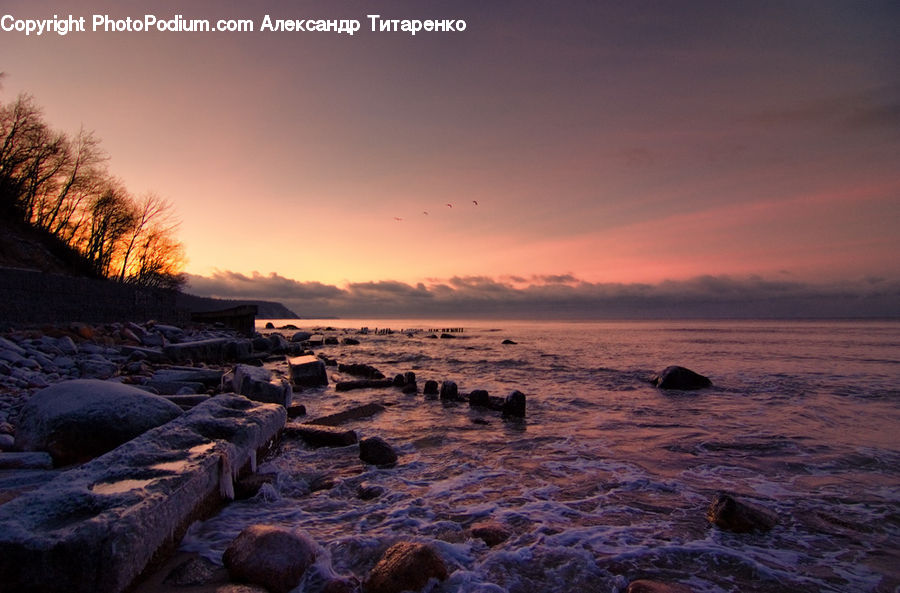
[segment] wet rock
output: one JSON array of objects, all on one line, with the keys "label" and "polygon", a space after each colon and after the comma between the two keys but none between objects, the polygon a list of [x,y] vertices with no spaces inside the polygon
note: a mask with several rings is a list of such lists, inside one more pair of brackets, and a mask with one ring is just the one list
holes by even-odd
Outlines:
[{"label": "wet rock", "polygon": [[400,374],[396,374],[392,381],[392,386],[395,387],[401,388],[406,385],[406,381],[404,375]]},{"label": "wet rock", "polygon": [[370,417],[382,412],[386,409],[383,405],[374,403],[358,406],[333,414],[311,420],[306,424],[310,425],[337,426],[346,422]]},{"label": "wet rock", "polygon": [[357,434],[351,430],[343,430],[331,427],[294,424],[289,424],[284,429],[284,436],[287,438],[299,438],[308,444],[315,447],[340,447],[352,445],[358,442]]},{"label": "wet rock", "polygon": [[362,379],[364,380],[342,381],[335,384],[335,390],[341,392],[367,388],[387,388],[393,386],[393,381],[389,379]]},{"label": "wet rock", "polygon": [[298,331],[292,335],[290,341],[294,343],[303,342],[309,340],[312,336],[311,332],[302,331]]},{"label": "wet rock", "polygon": [[236,500],[243,500],[251,498],[257,494],[264,484],[274,484],[277,478],[277,474],[273,473],[253,473],[242,477],[234,482],[234,491]]},{"label": "wet rock", "polygon": [[360,590],[360,583],[355,577],[338,577],[337,578],[333,578],[326,583],[321,590],[321,593],[358,593]]},{"label": "wet rock", "polygon": [[505,339],[500,343],[503,345],[517,345],[517,342],[514,341],[509,339]]},{"label": "wet rock", "polygon": [[375,367],[365,364],[339,364],[337,369],[341,372],[360,377],[372,379],[384,379],[385,375]]},{"label": "wet rock", "polygon": [[433,380],[429,380],[425,382],[423,394],[427,396],[437,396],[439,392],[438,382]]},{"label": "wet rock", "polygon": [[163,381],[152,379],[144,385],[159,395],[169,395],[184,394],[180,392],[187,390],[190,393],[197,394],[204,390],[204,384],[197,382]]},{"label": "wet rock", "polygon": [[469,394],[468,402],[471,407],[484,407],[489,408],[491,405],[490,397],[488,391],[484,390],[475,390]]},{"label": "wet rock", "polygon": [[385,493],[385,489],[380,486],[362,483],[356,489],[356,494],[359,499],[364,500],[372,500],[381,496]]},{"label": "wet rock", "polygon": [[398,458],[396,453],[389,443],[380,437],[368,437],[360,441],[360,458],[363,462],[380,467],[390,467],[395,466]]},{"label": "wet rock", "polygon": [[0,337],[0,351],[5,350],[11,351],[21,356],[25,356],[26,352],[22,347],[8,339]]},{"label": "wet rock", "polygon": [[440,389],[440,399],[443,401],[456,401],[458,398],[458,385],[453,381],[442,381]]},{"label": "wet rock", "polygon": [[287,409],[287,415],[289,419],[299,418],[297,417],[305,416],[307,412],[305,406],[302,404],[291,404]]},{"label": "wet rock", "polygon": [[508,395],[505,400],[502,409],[502,414],[503,418],[524,418],[526,414],[526,399],[524,394],[517,390],[515,390]]},{"label": "wet rock", "polygon": [[333,336],[327,336],[324,341],[324,345],[338,345],[339,342],[337,337]]},{"label": "wet rock", "polygon": [[449,333],[441,333],[440,335],[440,339],[456,339],[457,336],[454,335]]},{"label": "wet rock", "polygon": [[431,579],[446,580],[448,576],[447,569],[443,561],[431,547],[425,544],[409,542],[400,542],[387,549],[370,573],[364,585],[365,593],[400,593],[404,591],[420,591]]},{"label": "wet rock", "polygon": [[315,334],[311,336],[305,341],[311,346],[320,346],[324,344],[325,339],[324,335],[320,334]]},{"label": "wet rock", "polygon": [[354,338],[346,337],[342,340],[342,345],[359,345],[360,341]]},{"label": "wet rock", "polygon": [[411,384],[415,384],[417,380],[416,377],[415,373],[411,371],[409,371],[404,373],[404,378],[407,385]]},{"label": "wet rock", "polygon": [[170,421],[181,414],[181,408],[167,400],[131,386],[95,380],[74,380],[55,384],[34,394],[21,410],[16,433],[16,446],[23,451],[48,451],[59,465],[85,461],[108,451],[150,429]]},{"label": "wet rock", "polygon": [[298,585],[303,575],[315,560],[317,553],[316,544],[302,531],[266,525],[251,525],[243,530],[230,544],[223,555],[223,561],[231,579],[235,581],[261,585],[273,593],[287,593]]},{"label": "wet rock", "polygon": [[305,387],[311,387],[327,385],[328,380],[324,362],[313,355],[305,355],[289,358],[288,362],[289,366],[291,381],[293,385]]},{"label": "wet rock", "polygon": [[265,325],[265,329],[270,330],[271,330],[275,329],[275,325],[271,322],[267,322]]},{"label": "wet rock", "polygon": [[713,500],[706,513],[707,520],[722,529],[739,533],[745,533],[755,531],[767,532],[777,524],[777,517],[773,512],[753,504],[740,501],[725,493],[719,493]]},{"label": "wet rock", "polygon": [[637,580],[631,582],[626,590],[626,593],[692,593],[692,589],[684,585],[678,584],[673,584],[641,579]]},{"label": "wet rock", "polygon": [[511,535],[510,531],[500,523],[493,521],[487,521],[472,525],[471,532],[472,537],[480,539],[489,547],[493,547],[502,543],[508,539]]},{"label": "wet rock", "polygon": [[401,388],[401,392],[405,394],[412,395],[416,394],[418,390],[416,383],[408,383]]},{"label": "wet rock", "polygon": [[710,387],[712,384],[710,379],[691,370],[680,366],[669,366],[651,380],[652,383],[661,389],[690,390],[696,390]]},{"label": "wet rock", "polygon": [[165,584],[181,587],[204,585],[212,579],[214,575],[220,568],[217,564],[200,556],[195,556],[185,560],[172,570],[164,580]]}]

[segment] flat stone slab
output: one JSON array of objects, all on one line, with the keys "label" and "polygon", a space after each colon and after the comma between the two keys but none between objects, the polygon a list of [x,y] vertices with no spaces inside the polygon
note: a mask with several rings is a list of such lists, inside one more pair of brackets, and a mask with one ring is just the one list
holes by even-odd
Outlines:
[{"label": "flat stone slab", "polygon": [[151,430],[80,467],[64,473],[40,487],[0,506],[0,585],[4,590],[48,593],[63,590],[74,593],[119,593],[131,586],[155,557],[174,548],[191,522],[214,509],[223,499],[234,498],[233,479],[245,465],[255,469],[257,452],[280,433],[287,417],[283,406],[258,403],[233,394],[223,394],[210,399],[168,423]]},{"label": "flat stone slab", "polygon": [[383,405],[375,403],[372,403],[354,407],[344,411],[314,419],[307,422],[308,425],[337,426],[346,422],[359,419],[367,418],[386,410]]},{"label": "flat stone slab", "polygon": [[311,355],[305,355],[301,356],[293,357],[288,360],[290,370],[291,384],[299,386],[318,386],[327,385],[328,381],[324,362],[315,356]]},{"label": "flat stone slab", "polygon": [[319,426],[290,424],[285,427],[284,432],[284,437],[296,437],[315,447],[340,447],[352,445],[358,443],[358,437],[354,430],[343,430],[336,428],[325,426]]}]

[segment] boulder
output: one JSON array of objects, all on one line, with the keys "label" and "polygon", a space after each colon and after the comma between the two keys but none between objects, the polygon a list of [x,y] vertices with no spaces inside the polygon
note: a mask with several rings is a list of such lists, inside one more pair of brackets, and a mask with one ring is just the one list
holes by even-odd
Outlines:
[{"label": "boulder", "polygon": [[338,369],[340,372],[370,379],[384,379],[385,375],[373,366],[365,364],[339,364]]},{"label": "boulder", "polygon": [[273,380],[270,371],[261,367],[239,364],[234,368],[232,383],[233,391],[256,401],[279,404],[286,407],[292,403],[293,394],[290,384],[285,380],[279,379]]},{"label": "boulder", "polygon": [[294,357],[288,359],[291,381],[293,385],[304,387],[310,387],[327,385],[328,380],[324,362],[313,355],[305,355]]},{"label": "boulder", "polygon": [[431,579],[446,580],[448,576],[448,571],[443,561],[433,549],[426,544],[410,542],[399,542],[387,549],[370,573],[364,585],[365,593],[399,593],[403,591],[420,591]]},{"label": "boulder", "polygon": [[777,524],[777,517],[771,511],[747,502],[740,501],[725,493],[719,493],[712,501],[706,513],[707,520],[722,529],[739,533],[746,533],[754,531],[768,531]]},{"label": "boulder", "polygon": [[287,415],[289,419],[299,418],[297,417],[305,416],[307,412],[305,406],[302,404],[292,404],[287,408]]},{"label": "boulder", "polygon": [[337,426],[346,422],[370,417],[385,411],[386,408],[382,405],[377,403],[371,403],[353,407],[346,410],[311,420],[307,424],[312,425],[333,426]]},{"label": "boulder", "polygon": [[271,330],[275,329],[275,325],[271,322],[267,322],[265,325],[265,329],[270,330]]},{"label": "boulder", "polygon": [[526,398],[524,394],[517,390],[515,390],[508,395],[505,400],[502,409],[502,414],[503,418],[524,418],[526,414]]},{"label": "boulder", "polygon": [[503,345],[515,345],[518,343],[514,341],[509,339],[505,339],[500,343]]},{"label": "boulder", "polygon": [[480,539],[489,547],[493,547],[505,541],[511,536],[511,532],[500,523],[493,521],[487,521],[472,525],[471,532],[472,537]]},{"label": "boulder", "polygon": [[426,396],[437,396],[439,392],[438,384],[437,381],[431,380],[427,380],[424,385],[423,394]]},{"label": "boulder", "polygon": [[684,585],[678,584],[673,584],[641,579],[633,581],[629,584],[625,593],[692,593],[692,589]]},{"label": "boulder", "polygon": [[379,437],[370,437],[360,441],[360,459],[368,464],[375,465],[381,467],[391,467],[397,464],[397,455],[392,446],[383,439]]},{"label": "boulder", "polygon": [[458,398],[458,388],[457,384],[453,381],[442,381],[440,389],[440,399],[446,401],[456,401]]},{"label": "boulder", "polygon": [[393,386],[393,381],[389,379],[365,379],[361,380],[342,381],[335,384],[335,390],[340,392],[368,388],[387,388]]},{"label": "boulder", "polygon": [[336,428],[324,426],[317,426],[294,424],[289,424],[284,429],[283,435],[287,438],[299,438],[308,444],[315,447],[340,447],[352,445],[358,442],[357,434],[351,430],[343,430]]},{"label": "boulder", "polygon": [[59,466],[88,460],[110,450],[150,429],[168,422],[181,414],[181,409],[170,401],[137,388],[117,383],[94,380],[74,380],[56,384],[37,392],[23,407],[19,417],[16,435],[16,446],[23,451],[48,451]]},{"label": "boulder", "polygon": [[81,377],[87,379],[95,378],[98,379],[105,379],[110,378],[116,375],[118,371],[118,367],[115,363],[98,356],[95,358],[90,358],[79,361],[78,366]]},{"label": "boulder", "polygon": [[490,397],[488,391],[484,390],[476,390],[471,392],[468,399],[470,407],[484,407],[488,408],[491,407]]},{"label": "boulder", "polygon": [[652,379],[651,382],[659,388],[663,389],[686,390],[696,390],[709,387],[713,384],[710,379],[691,370],[680,366],[669,366]]},{"label": "boulder", "polygon": [[290,341],[295,343],[302,342],[309,340],[312,336],[311,332],[299,331],[293,334]]},{"label": "boulder", "polygon": [[0,470],[47,469],[52,469],[53,465],[52,459],[49,454],[42,452],[0,452]]},{"label": "boulder", "polygon": [[333,336],[327,336],[324,341],[324,345],[338,345],[339,342],[337,337]]},{"label": "boulder", "polygon": [[230,544],[223,555],[223,561],[231,579],[235,581],[261,585],[273,593],[287,593],[296,587],[305,572],[315,561],[317,554],[316,544],[302,531],[267,525],[251,525],[243,530]]}]

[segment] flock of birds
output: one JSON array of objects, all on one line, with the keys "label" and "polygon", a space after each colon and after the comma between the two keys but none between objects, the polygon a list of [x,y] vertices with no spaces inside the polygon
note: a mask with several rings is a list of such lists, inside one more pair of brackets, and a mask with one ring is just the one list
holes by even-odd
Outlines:
[{"label": "flock of birds", "polygon": [[[402,222],[404,219],[401,217],[394,217],[394,220],[398,222]],[[451,203],[447,203],[444,205],[451,209],[453,208],[453,204]],[[472,200],[472,204],[477,207],[478,205],[478,201],[474,200]],[[429,215],[429,211],[423,211],[422,215]]]}]

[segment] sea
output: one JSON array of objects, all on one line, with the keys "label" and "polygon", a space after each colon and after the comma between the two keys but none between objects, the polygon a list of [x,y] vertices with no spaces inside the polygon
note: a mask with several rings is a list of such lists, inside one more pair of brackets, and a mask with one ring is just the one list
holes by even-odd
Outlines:
[{"label": "sea", "polygon": [[[362,437],[381,436],[397,450],[400,460],[394,469],[363,465],[356,446],[316,449],[289,439],[258,470],[277,474],[277,480],[251,499],[230,504],[216,516],[192,526],[181,547],[220,563],[226,545],[247,525],[265,523],[304,529],[320,546],[325,570],[362,579],[388,546],[401,540],[430,543],[447,565],[450,577],[430,590],[448,593],[618,592],[638,578],[683,584],[697,593],[746,592],[900,592],[900,321],[654,321],[558,322],[305,319],[273,321],[341,338],[355,337],[361,344],[315,347],[315,351],[342,362],[371,364],[389,377],[412,370],[418,378],[419,394],[408,396],[393,388],[335,392],[335,380],[350,379],[329,366],[329,386],[295,392],[295,401],[305,405],[310,419],[374,401],[385,405],[385,412],[344,425]],[[527,396],[525,421],[505,420],[495,411],[425,399],[421,386],[428,380],[456,382],[462,394],[479,388],[501,397],[517,389]],[[779,522],[770,532],[737,534],[709,525],[704,513],[720,491],[775,512]],[[682,365],[711,378],[713,387],[699,391],[662,391],[648,380],[668,365]],[[511,537],[492,548],[469,534],[472,526],[486,520],[503,524]],[[382,495],[367,501],[357,496],[360,485],[384,489]],[[287,373],[285,361],[266,363],[276,373]],[[312,593],[316,586],[308,579],[297,590]]]}]

